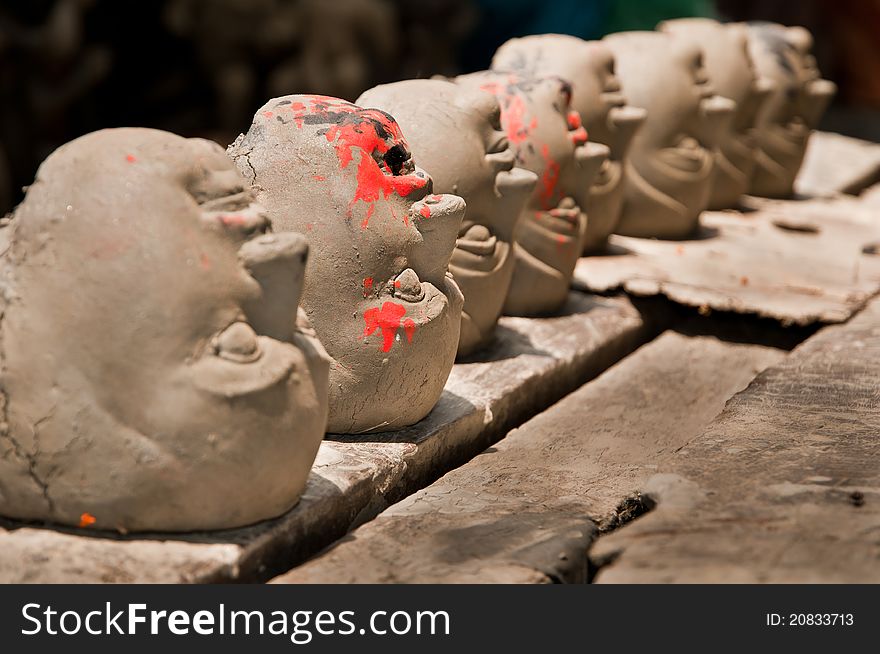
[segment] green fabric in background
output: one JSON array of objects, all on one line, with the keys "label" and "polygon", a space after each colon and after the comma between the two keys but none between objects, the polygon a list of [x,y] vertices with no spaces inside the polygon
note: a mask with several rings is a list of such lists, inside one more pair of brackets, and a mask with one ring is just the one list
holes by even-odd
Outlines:
[{"label": "green fabric in background", "polygon": [[647,30],[653,30],[658,23],[667,19],[697,16],[702,17],[718,17],[712,0],[611,0],[608,4],[602,31],[605,34],[622,31]]}]

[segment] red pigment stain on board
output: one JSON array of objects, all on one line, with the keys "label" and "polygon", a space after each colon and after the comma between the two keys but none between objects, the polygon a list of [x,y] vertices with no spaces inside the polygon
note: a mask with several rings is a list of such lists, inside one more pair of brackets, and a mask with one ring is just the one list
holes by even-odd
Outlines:
[{"label": "red pigment stain on board", "polygon": [[372,277],[366,277],[363,281],[363,297],[366,298],[372,290],[374,281]]},{"label": "red pigment stain on board", "polygon": [[543,207],[549,208],[557,203],[553,202],[560,175],[560,164],[553,159],[550,155],[549,146],[545,143],[541,148],[541,154],[544,159],[545,164],[544,169],[540,178],[539,189],[539,197]]},{"label": "red pigment stain on board", "polygon": [[126,161],[130,163],[132,163],[136,162],[136,158],[134,155],[130,154],[129,154],[127,155],[126,156]]},{"label": "red pigment stain on board", "polygon": [[80,517],[79,527],[82,528],[88,527],[94,525],[96,522],[96,518],[88,512],[83,512]]},{"label": "red pigment stain on board", "polygon": [[363,334],[365,338],[375,333],[377,329],[381,330],[383,342],[380,350],[387,353],[392,347],[397,331],[401,326],[401,320],[406,312],[406,308],[402,305],[394,302],[386,301],[381,308],[371,308],[364,312],[365,327]]}]

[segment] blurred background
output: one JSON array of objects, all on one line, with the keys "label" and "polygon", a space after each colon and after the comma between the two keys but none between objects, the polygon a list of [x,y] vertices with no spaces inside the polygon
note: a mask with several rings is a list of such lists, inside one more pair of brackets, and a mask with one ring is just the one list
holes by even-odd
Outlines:
[{"label": "blurred background", "polygon": [[57,146],[89,131],[112,126],[150,126],[189,136],[205,136],[226,145],[248,128],[253,113],[270,97],[297,92],[321,93],[351,100],[375,84],[402,79],[486,69],[496,48],[511,37],[544,32],[567,33],[591,40],[621,30],[652,29],[661,19],[704,15],[724,20],[767,20],[810,28],[816,39],[815,53],[824,76],[837,82],[840,90],[822,128],[880,142],[880,0],[544,0],[139,0],[2,0],[0,20],[0,216],[21,199],[21,187],[30,183],[40,162]]}]

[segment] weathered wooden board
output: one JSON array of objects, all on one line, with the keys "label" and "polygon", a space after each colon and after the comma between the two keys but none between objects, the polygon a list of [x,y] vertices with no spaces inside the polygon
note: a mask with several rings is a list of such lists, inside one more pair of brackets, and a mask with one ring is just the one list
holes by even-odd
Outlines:
[{"label": "weathered wooden board", "polygon": [[658,332],[625,298],[592,297],[573,292],[565,310],[557,317],[542,319],[503,318],[497,343],[484,354],[481,361],[455,365],[440,403],[426,419],[410,428],[394,433],[368,435],[361,440],[337,437],[323,443],[306,491],[299,505],[283,517],[248,528],[223,532],[192,534],[173,539],[161,535],[133,538],[101,538],[28,527],[0,529],[0,582],[132,582],[249,581],[269,578],[320,550],[359,524],[481,451],[513,427],[593,377]]},{"label": "weathered wooden board", "polygon": [[636,296],[664,295],[675,302],[707,311],[735,312],[771,318],[785,324],[835,323],[845,321],[880,289],[880,220],[853,200],[811,201],[759,201],[760,210],[741,212],[705,212],[702,218],[702,231],[698,238],[680,241],[665,241],[612,236],[609,255],[581,258],[577,265],[574,286],[595,292],[606,292],[621,288]]},{"label": "weathered wooden board", "polygon": [[511,582],[584,581],[587,575],[587,548],[598,532],[597,526],[614,524],[621,501],[635,493],[643,482],[655,473],[659,461],[693,439],[722,409],[726,400],[749,382],[760,369],[781,359],[784,352],[760,346],[728,343],[712,337],[689,337],[668,331],[563,400],[515,430],[489,450],[386,511],[317,558],[275,580],[279,583],[424,582]]},{"label": "weathered wooden board", "polygon": [[800,194],[811,196],[831,195],[837,193],[857,194],[869,186],[880,181],[880,144],[862,140],[830,132],[815,131],[810,138],[802,167],[795,182],[795,191]]},{"label": "weathered wooden board", "polygon": [[724,582],[857,583],[880,582],[880,314],[880,301],[876,300],[848,324],[826,328],[794,350],[784,361],[764,371],[746,390],[734,397],[712,425],[662,466],[644,489],[658,504],[653,511],[598,542],[591,556],[600,564],[607,563],[596,576],[599,582]]}]

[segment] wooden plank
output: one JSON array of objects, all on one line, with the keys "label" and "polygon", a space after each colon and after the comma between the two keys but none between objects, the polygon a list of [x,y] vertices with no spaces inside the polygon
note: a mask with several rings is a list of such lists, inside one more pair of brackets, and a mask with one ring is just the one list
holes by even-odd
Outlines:
[{"label": "wooden plank", "polygon": [[680,304],[698,308],[703,312],[720,311],[769,317],[786,325],[844,322],[863,306],[868,298],[880,290],[880,221],[852,200],[810,201],[755,201],[761,209],[744,212],[704,212],[702,233],[692,240],[666,241],[612,236],[610,255],[581,258],[577,265],[574,286],[594,293],[622,289],[635,296],[663,295]]},{"label": "wooden plank", "polygon": [[585,581],[588,571],[586,551],[601,527],[615,523],[622,500],[636,492],[642,483],[656,472],[657,462],[688,443],[723,408],[725,400],[748,383],[760,369],[782,358],[783,352],[771,348],[725,342],[713,337],[690,337],[668,331],[546,411],[528,421],[484,453],[378,516],[321,556],[274,580],[278,583],[511,582]]},{"label": "wooden plank", "polygon": [[838,193],[857,194],[869,186],[880,181],[880,145],[875,143],[830,132],[815,131],[810,138],[802,167],[795,181],[795,191],[800,194],[812,196],[832,195]]},{"label": "wooden plank", "polygon": [[722,413],[701,435],[663,465],[644,489],[657,503],[656,509],[598,543],[592,555],[601,567],[598,582],[664,582],[880,583],[880,389],[880,300],[875,300],[847,325],[826,328],[794,350],[785,360],[761,373],[747,389],[733,398]]},{"label": "wooden plank", "polygon": [[[349,530],[488,447],[505,433],[617,361],[659,331],[626,298],[593,297],[573,292],[564,311],[556,317],[542,319],[502,318],[498,341],[479,361],[455,365],[440,403],[425,420],[410,428],[394,433],[365,435],[362,440],[331,436],[323,443],[306,491],[298,506],[281,518],[244,529],[170,537],[159,534],[122,538],[111,534],[104,538],[29,527],[0,529],[0,581],[50,582],[123,581],[133,582],[250,581],[265,579],[291,567],[344,535]],[[64,551],[65,564],[52,563]],[[667,318],[657,313],[658,325]]]}]

